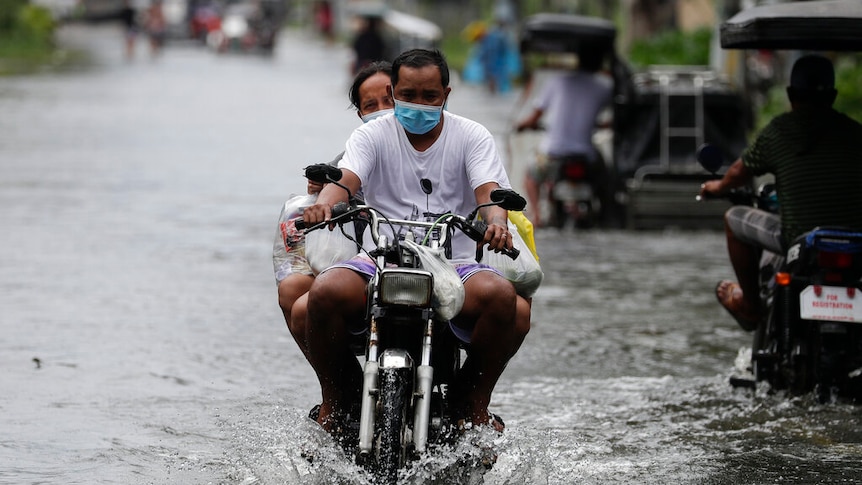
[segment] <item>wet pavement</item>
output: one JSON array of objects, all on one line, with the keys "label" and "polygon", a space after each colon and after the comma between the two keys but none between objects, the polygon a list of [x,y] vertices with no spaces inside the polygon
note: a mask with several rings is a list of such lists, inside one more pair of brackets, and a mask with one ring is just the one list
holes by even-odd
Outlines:
[{"label": "wet pavement", "polygon": [[[86,67],[0,79],[0,329],[0,483],[226,483],[370,483],[304,416],[319,398],[312,372],[290,338],[277,306],[271,263],[272,238],[282,201],[305,188],[300,169],[308,164],[332,159],[358,121],[347,100],[349,52],[302,31],[286,32],[273,57],[216,54],[192,43],[172,44],[155,60],[142,48],[131,62],[123,58],[120,28],[71,26],[61,33],[64,44],[87,47],[95,56]],[[505,418],[508,431],[497,443],[499,462],[490,472],[462,466],[450,456],[432,456],[404,476],[403,483],[539,484],[582,483],[852,483],[862,473],[862,429],[858,407],[840,404],[816,405],[809,399],[732,389],[727,383],[738,351],[749,339],[714,302],[714,282],[730,276],[721,233],[671,230],[652,232],[542,230],[536,234],[546,278],[533,302],[534,328],[498,385],[491,408]],[[485,123],[504,147],[515,111],[518,93],[492,98],[477,88],[455,83],[448,109]],[[515,181],[522,161],[510,157]],[[300,455],[311,451],[318,459],[311,464]]]}]

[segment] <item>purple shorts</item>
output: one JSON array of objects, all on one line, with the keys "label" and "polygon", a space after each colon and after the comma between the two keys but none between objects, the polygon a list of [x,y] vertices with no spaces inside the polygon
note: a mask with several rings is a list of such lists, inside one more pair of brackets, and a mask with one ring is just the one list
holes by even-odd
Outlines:
[{"label": "purple shorts", "polygon": [[[375,263],[366,257],[359,255],[351,259],[334,265],[324,271],[334,268],[343,268],[350,269],[369,280],[375,273]],[[462,283],[467,281],[470,277],[480,272],[489,271],[502,276],[498,270],[488,265],[477,263],[461,263],[453,265],[461,279]],[[451,330],[458,339],[465,343],[469,343],[473,329],[472,324],[468,327],[454,324],[450,320],[449,325]],[[363,326],[355,326],[350,329],[351,332],[358,335],[365,332],[367,328],[363,321]]]}]

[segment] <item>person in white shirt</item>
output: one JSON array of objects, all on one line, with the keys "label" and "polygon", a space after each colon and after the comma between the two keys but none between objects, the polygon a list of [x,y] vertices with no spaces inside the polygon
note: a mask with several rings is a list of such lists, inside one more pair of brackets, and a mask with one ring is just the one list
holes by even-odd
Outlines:
[{"label": "person in white shirt", "polygon": [[[354,193],[361,188],[367,204],[394,218],[424,218],[424,213],[468,213],[481,203],[490,202],[490,191],[510,185],[491,134],[478,123],[443,110],[450,92],[448,67],[440,51],[413,48],[394,59],[390,91],[395,105],[395,111],[357,129],[347,141],[345,154],[339,165],[343,174],[341,182]],[[450,323],[455,335],[468,343],[468,356],[452,390],[457,414],[473,425],[490,425],[502,433],[503,422],[488,411],[492,392],[509,359],[516,353],[530,328],[530,305],[496,269],[475,262],[476,243],[456,231],[451,260],[465,285],[465,301],[461,311]],[[368,257],[359,256],[320,273],[309,291],[305,315],[309,352],[307,356],[320,381],[323,399],[316,421],[332,432],[360,394],[362,371],[349,346],[352,325],[364,321],[367,280],[375,269]],[[482,244],[495,251],[513,247],[505,209],[493,206],[481,209],[481,217],[489,224]],[[332,183],[324,188],[315,204],[302,213],[308,225],[330,219],[332,205],[347,198],[346,192]],[[422,179],[430,181],[432,189],[428,195],[422,189]],[[301,316],[294,306],[294,318]]]},{"label": "person in white shirt", "polygon": [[540,145],[540,151],[544,158],[529,168],[525,176],[525,187],[529,204],[533,211],[532,218],[534,224],[540,226],[546,222],[539,213],[539,199],[543,183],[556,178],[564,159],[570,157],[585,158],[596,170],[600,189],[605,177],[603,164],[592,142],[592,138],[598,115],[612,102],[613,86],[611,79],[599,73],[603,58],[602,51],[595,49],[581,49],[578,66],[575,70],[559,74],[547,81],[534,103],[532,112],[516,126],[517,132],[529,129],[538,129],[540,121],[545,114],[549,117],[545,136]]},{"label": "person in white shirt", "polygon": [[[305,328],[291,318],[294,303],[308,291],[314,279],[314,275],[305,255],[305,238],[303,232],[296,229],[293,222],[281,219],[274,244],[273,260],[278,296],[278,302],[288,327],[303,354],[307,354]],[[391,64],[387,61],[376,61],[362,68],[355,76],[349,91],[349,99],[359,118],[365,123],[393,111],[393,103],[388,89],[391,75]],[[308,179],[306,192],[310,195],[319,193],[325,185]],[[330,164],[335,164],[343,155],[342,151]],[[287,214],[286,218],[296,215]]]}]

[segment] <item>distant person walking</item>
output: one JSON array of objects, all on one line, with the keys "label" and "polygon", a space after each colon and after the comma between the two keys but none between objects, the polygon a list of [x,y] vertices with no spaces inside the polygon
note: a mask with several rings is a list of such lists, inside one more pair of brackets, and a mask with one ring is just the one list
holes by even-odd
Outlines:
[{"label": "distant person walking", "polygon": [[315,24],[321,34],[329,42],[334,41],[333,26],[333,16],[331,4],[328,0],[318,0],[314,5],[314,18]]},{"label": "distant person walking", "polygon": [[134,57],[134,49],[136,38],[138,33],[137,16],[137,12],[132,4],[132,0],[125,0],[123,7],[120,13],[120,17],[124,30],[125,55],[128,60]]},{"label": "distant person walking", "polygon": [[364,17],[364,24],[362,29],[355,39],[352,46],[355,54],[352,70],[354,75],[372,62],[384,60],[385,52],[385,42],[379,28],[380,24],[380,17]]},{"label": "distant person walking", "polygon": [[511,88],[512,56],[517,56],[515,49],[511,44],[504,19],[496,19],[494,25],[479,38],[479,58],[482,66],[487,87],[490,93],[507,92]]},{"label": "distant person walking", "polygon": [[473,44],[469,53],[467,63],[462,74],[464,81],[474,83],[484,83],[491,94],[504,93],[511,89],[512,79],[520,75],[521,69],[521,59],[510,33],[507,28],[509,22],[505,17],[497,16],[490,28],[485,21],[475,21],[468,25],[464,30],[462,35]]},{"label": "distant person walking", "polygon": [[153,0],[147,11],[146,20],[146,30],[150,40],[151,52],[154,56],[159,54],[164,44],[166,33],[167,24],[163,9],[163,0]]}]

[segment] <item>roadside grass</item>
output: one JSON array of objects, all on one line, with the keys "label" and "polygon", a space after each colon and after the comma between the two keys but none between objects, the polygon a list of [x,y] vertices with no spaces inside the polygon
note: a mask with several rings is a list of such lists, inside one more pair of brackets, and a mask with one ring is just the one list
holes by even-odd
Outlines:
[{"label": "roadside grass", "polygon": [[62,70],[68,66],[76,66],[86,62],[87,56],[85,52],[59,48],[51,42],[35,42],[31,39],[23,39],[19,37],[0,35],[0,76],[31,74],[37,72]]},{"label": "roadside grass", "polygon": [[459,34],[451,34],[443,37],[440,45],[440,49],[444,54],[450,70],[455,71],[462,72],[467,62],[470,51],[471,44]]}]

